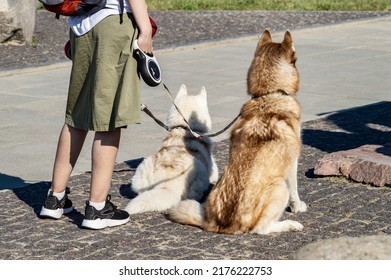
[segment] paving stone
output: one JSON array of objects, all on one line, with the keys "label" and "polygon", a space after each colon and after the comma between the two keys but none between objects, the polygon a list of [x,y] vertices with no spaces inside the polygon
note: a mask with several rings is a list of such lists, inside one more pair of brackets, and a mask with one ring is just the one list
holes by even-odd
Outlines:
[{"label": "paving stone", "polygon": [[[332,140],[335,124],[347,118],[355,124],[359,120],[351,117],[357,110],[353,110],[325,119],[303,123],[303,147],[298,174],[299,180],[299,193],[309,207],[307,212],[294,214],[286,212],[282,218],[297,220],[304,225],[304,231],[274,234],[263,236],[253,234],[237,235],[228,235],[205,232],[197,228],[173,223],[166,218],[165,213],[144,213],[132,216],[130,222],[123,226],[96,231],[81,229],[85,200],[88,196],[90,173],[73,176],[69,183],[70,195],[76,210],[58,220],[39,219],[38,214],[50,184],[46,181],[22,188],[0,192],[0,258],[6,260],[66,259],[97,260],[111,260],[138,259],[142,260],[159,259],[201,259],[205,260],[220,259],[265,259],[282,260],[289,259],[301,248],[314,242],[342,237],[359,237],[363,235],[391,236],[390,220],[391,214],[391,192],[389,187],[373,187],[339,178],[331,179],[316,177],[311,171],[317,159],[328,153],[322,149]],[[121,209],[135,196],[130,189],[130,181],[140,160],[119,163],[115,169],[111,191],[112,199]],[[213,152],[220,168],[227,164],[229,144],[228,139],[217,143]],[[388,116],[389,106],[377,105],[356,109],[360,111],[376,112],[372,117],[378,120],[383,120]],[[367,142],[371,133],[370,131],[354,139],[359,143]],[[316,132],[319,128],[330,133],[329,138],[318,138]],[[377,135],[376,140],[382,141],[389,136],[385,133]],[[367,255],[372,258],[380,255]]]},{"label": "paving stone", "polygon": [[[251,234],[239,235],[229,235],[209,233],[193,227],[173,223],[166,218],[165,213],[144,213],[132,216],[130,222],[120,227],[110,228],[99,231],[86,230],[81,228],[85,203],[89,191],[90,173],[73,176],[69,183],[70,195],[76,210],[58,220],[41,220],[38,215],[51,182],[42,182],[25,187],[0,192],[0,260],[11,260],[72,259],[79,260],[111,260],[208,259],[270,259],[281,260],[288,259],[302,247],[318,241],[334,239],[342,236],[357,237],[364,235],[391,236],[390,220],[391,214],[391,193],[388,187],[374,187],[341,178],[322,178],[314,174],[314,167],[318,159],[332,152],[351,149],[366,144],[378,145],[391,140],[389,111],[391,102],[382,102],[373,105],[335,113],[323,119],[302,124],[303,149],[299,162],[298,176],[300,197],[309,205],[308,212],[295,214],[286,212],[282,218],[297,220],[305,226],[302,232],[272,234],[267,236]],[[192,25],[196,30],[184,29],[188,32],[172,32],[177,27],[189,26],[182,24],[191,20],[201,22],[207,19],[212,19],[213,24],[201,24],[208,31],[195,33],[198,40],[207,40],[213,30],[220,36],[208,39],[218,39],[228,35],[246,36],[249,25],[259,28],[272,24],[278,31],[294,24],[298,28],[384,15],[390,13],[359,13],[343,12],[339,13],[271,12],[256,11],[250,12],[168,12],[163,11],[152,14],[160,26],[159,42],[166,40],[165,46],[175,42],[190,43],[188,33],[199,30],[200,23]],[[51,27],[46,33],[41,28],[37,34],[40,40],[36,49],[0,47],[3,57],[0,61],[2,69],[57,62],[63,58],[62,48],[68,32],[63,18],[58,21],[46,18]],[[129,161],[118,164],[113,175],[111,191],[112,200],[122,209],[135,195],[130,188],[130,181],[139,162]],[[226,140],[217,143],[213,152],[220,170],[227,164],[229,144]],[[53,31],[59,32],[59,26],[64,27],[53,42]]]}]

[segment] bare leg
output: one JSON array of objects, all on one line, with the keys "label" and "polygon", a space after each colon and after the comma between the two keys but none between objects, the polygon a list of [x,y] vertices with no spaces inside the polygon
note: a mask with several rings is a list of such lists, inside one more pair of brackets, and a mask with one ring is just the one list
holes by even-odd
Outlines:
[{"label": "bare leg", "polygon": [[88,131],[80,130],[72,127],[66,124],[64,124],[60,134],[53,171],[52,178],[52,191],[56,192],[60,192],[64,191],[68,182],[69,178],[79,156],[85,140]]},{"label": "bare leg", "polygon": [[121,133],[121,129],[115,129],[117,130],[106,132],[96,132],[95,135],[92,150],[92,167],[90,201],[93,202],[103,202],[106,198],[110,188],[113,171],[115,165],[120,139]]}]

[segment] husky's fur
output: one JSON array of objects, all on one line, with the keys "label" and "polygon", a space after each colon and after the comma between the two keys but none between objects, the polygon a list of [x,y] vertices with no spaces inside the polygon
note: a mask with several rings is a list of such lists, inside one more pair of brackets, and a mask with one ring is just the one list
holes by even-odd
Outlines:
[{"label": "husky's fur", "polygon": [[[210,185],[216,182],[218,178],[218,169],[212,154],[212,142],[206,135],[200,140],[195,138],[187,128],[187,124],[173,105],[168,113],[166,124],[170,129],[169,133],[165,138],[159,151],[148,157],[139,165],[132,179],[132,189],[139,194],[127,204],[125,209],[128,213],[132,214],[149,211],[163,211],[175,205],[182,199],[189,199],[200,200],[203,196],[205,192],[209,190]],[[181,85],[174,102],[180,110],[184,117],[188,122],[192,130],[201,135],[211,131],[211,120],[207,103],[207,94],[204,86],[199,93],[195,95],[188,94],[187,89],[185,85]]]},{"label": "husky's fur", "polygon": [[253,98],[242,106],[241,115],[231,132],[229,161],[222,176],[212,190],[204,205],[194,200],[186,200],[169,210],[169,217],[176,222],[197,226],[207,231],[232,234],[247,233],[269,234],[273,232],[292,231],[302,230],[303,225],[298,222],[290,220],[279,221],[288,204],[293,212],[307,211],[306,204],[299,199],[297,188],[297,165],[301,147],[300,128],[301,108],[295,96],[299,88],[299,74],[295,66],[296,55],[291,33],[287,31],[281,44],[272,42],[271,33],[265,29],[259,41],[249,70],[247,79],[248,93]]}]

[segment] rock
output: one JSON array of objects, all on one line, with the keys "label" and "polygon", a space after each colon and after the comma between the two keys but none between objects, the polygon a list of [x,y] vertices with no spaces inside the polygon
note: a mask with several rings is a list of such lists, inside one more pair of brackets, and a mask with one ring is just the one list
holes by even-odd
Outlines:
[{"label": "rock", "polygon": [[391,235],[372,235],[374,236],[352,237],[343,237],[319,241],[305,246],[299,249],[291,258],[298,260],[391,260]]},{"label": "rock", "polygon": [[353,149],[344,151],[340,151],[329,154],[320,159],[316,165],[314,171],[314,175],[325,176],[344,176],[357,182],[368,183],[377,186],[382,186],[391,185],[391,143],[383,145],[366,145]]},{"label": "rock", "polygon": [[35,22],[36,0],[0,0],[0,44],[23,44],[32,42],[33,35]]}]

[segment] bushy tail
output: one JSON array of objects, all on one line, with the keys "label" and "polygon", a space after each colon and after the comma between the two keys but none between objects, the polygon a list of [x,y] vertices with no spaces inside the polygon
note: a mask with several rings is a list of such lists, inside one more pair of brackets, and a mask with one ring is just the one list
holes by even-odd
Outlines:
[{"label": "bushy tail", "polygon": [[205,223],[205,210],[204,205],[195,200],[185,200],[168,210],[168,214],[170,219],[181,224],[193,225],[198,227],[203,228]]}]

